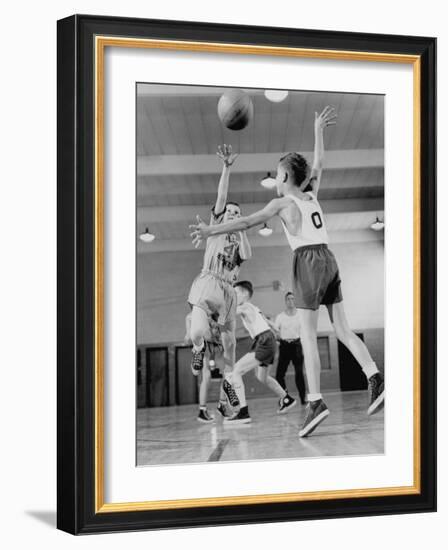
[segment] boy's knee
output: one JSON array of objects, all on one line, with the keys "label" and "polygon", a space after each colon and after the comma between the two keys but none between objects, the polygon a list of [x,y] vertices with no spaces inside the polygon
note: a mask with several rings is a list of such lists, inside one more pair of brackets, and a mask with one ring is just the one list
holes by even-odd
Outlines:
[{"label": "boy's knee", "polygon": [[234,369],[232,373],[232,382],[235,386],[235,383],[237,386],[241,384],[242,382],[242,377],[240,372]]}]

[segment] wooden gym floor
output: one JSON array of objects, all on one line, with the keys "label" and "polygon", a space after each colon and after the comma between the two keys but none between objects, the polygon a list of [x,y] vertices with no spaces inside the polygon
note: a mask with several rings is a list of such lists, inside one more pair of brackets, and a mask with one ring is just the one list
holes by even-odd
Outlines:
[{"label": "wooden gym floor", "polygon": [[325,394],[324,399],[331,412],[330,416],[307,438],[298,438],[297,433],[305,415],[305,406],[298,405],[285,415],[276,415],[277,403],[276,398],[258,398],[247,400],[253,423],[239,426],[229,426],[222,422],[213,406],[209,404],[209,410],[215,417],[214,424],[203,424],[196,421],[198,407],[193,405],[137,409],[137,466],[162,464],[197,463],[212,461],[230,461],[352,455],[384,454],[384,410],[370,417],[366,413],[368,402],[368,392],[337,392]]}]

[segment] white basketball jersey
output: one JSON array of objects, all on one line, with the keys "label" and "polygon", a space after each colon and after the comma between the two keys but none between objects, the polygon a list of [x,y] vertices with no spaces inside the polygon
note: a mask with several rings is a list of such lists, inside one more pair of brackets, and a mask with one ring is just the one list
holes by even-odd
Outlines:
[{"label": "white basketball jersey", "polygon": [[252,338],[255,338],[257,335],[271,329],[265,317],[259,308],[249,302],[245,302],[245,303],[238,307],[237,312],[241,317],[244,326],[249,333]]},{"label": "white basketball jersey", "polygon": [[292,249],[295,250],[300,247],[312,245],[324,244],[328,244],[328,235],[326,229],[323,213],[315,195],[311,192],[306,192],[313,200],[302,200],[295,196],[291,195],[285,195],[294,200],[301,213],[301,226],[297,235],[292,235],[288,230],[282,219],[282,224],[288,241]]},{"label": "white basketball jersey", "polygon": [[[206,242],[206,246],[203,264],[203,271],[208,271],[213,273],[232,283],[237,279],[242,261],[239,251],[240,249],[240,244],[235,233],[228,233],[209,237]],[[213,209],[212,213],[210,223],[216,225],[223,222],[224,212],[216,216]]]}]

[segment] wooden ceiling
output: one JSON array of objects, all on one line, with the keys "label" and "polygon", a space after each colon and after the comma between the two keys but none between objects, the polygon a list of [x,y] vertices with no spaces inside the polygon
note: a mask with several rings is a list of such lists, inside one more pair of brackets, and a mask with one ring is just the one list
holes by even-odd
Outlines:
[{"label": "wooden ceiling", "polygon": [[[384,182],[384,97],[379,95],[344,94],[312,92],[291,92],[282,103],[274,103],[266,99],[262,90],[248,90],[254,104],[254,118],[246,129],[236,132],[224,128],[217,115],[217,102],[224,89],[211,87],[171,86],[140,84],[137,91],[137,230],[142,231],[147,225],[156,236],[157,246],[139,243],[139,251],[144,252],[165,249],[189,246],[188,225],[193,220],[185,218],[197,210],[199,214],[211,206],[215,199],[221,164],[214,156],[218,145],[228,143],[241,155],[240,162],[245,168],[232,174],[229,199],[239,202],[245,211],[252,211],[252,205],[266,202],[275,195],[260,186],[260,181],[269,169],[275,172],[275,163],[270,159],[277,159],[277,155],[289,151],[300,151],[312,155],[314,137],[313,132],[314,111],[318,112],[328,104],[333,105],[338,113],[337,125],[326,130],[325,146],[334,160],[345,159],[324,172],[320,197],[327,203],[332,213],[330,232],[357,230],[366,230],[378,214],[383,215]],[[359,206],[356,217],[351,209],[357,198]],[[351,212],[352,223],[347,223],[345,212]],[[357,151],[363,160],[356,163]],[[156,165],[163,167],[157,170],[150,168]],[[260,244],[265,245],[267,239],[261,239]],[[282,230],[274,224],[276,232]]]},{"label": "wooden ceiling", "polygon": [[261,91],[249,91],[254,105],[254,121],[245,129],[237,132],[226,129],[221,123],[217,115],[217,102],[224,89],[203,87],[200,94],[193,94],[197,87],[191,87],[187,94],[185,87],[178,88],[179,95],[175,94],[176,87],[172,87],[168,95],[166,86],[156,86],[152,94],[145,93],[146,86],[139,90],[137,104],[137,155],[147,155],[214,154],[218,145],[229,142],[239,153],[260,153],[284,151],[312,151],[314,142],[313,129],[314,111],[320,112],[326,105],[333,105],[338,113],[338,124],[327,133],[326,146],[329,150],[384,148],[384,96],[378,95],[344,94],[308,92],[291,92],[282,103],[274,103],[266,99]]}]

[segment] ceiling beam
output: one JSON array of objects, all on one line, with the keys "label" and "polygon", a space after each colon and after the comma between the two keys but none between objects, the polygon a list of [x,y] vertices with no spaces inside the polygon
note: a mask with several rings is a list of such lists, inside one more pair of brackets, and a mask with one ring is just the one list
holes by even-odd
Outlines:
[{"label": "ceiling beam", "polygon": [[[142,156],[137,157],[137,176],[186,175],[214,174],[221,172],[222,165],[216,155],[201,154],[195,155],[164,155]],[[346,169],[375,168],[384,166],[384,149],[359,149],[357,150],[331,150],[325,152],[324,168],[334,170]],[[232,173],[248,173],[264,171],[275,171],[278,161],[285,153],[263,153],[241,154],[232,168]],[[303,156],[312,163],[313,152],[303,152]]]},{"label": "ceiling beam", "polygon": [[[196,215],[199,215],[204,221],[208,221],[210,216],[210,205],[188,205],[178,206],[149,206],[137,208],[137,223],[148,224],[160,222],[179,222],[184,220],[186,224],[191,223],[196,219]],[[321,207],[325,214],[358,212],[365,211],[380,211],[384,209],[384,197],[377,198],[363,198],[332,200],[324,200],[320,201]],[[244,215],[248,215],[261,209],[265,206],[265,203],[253,203],[249,204],[242,204],[241,207]]]},{"label": "ceiling beam", "polygon": [[[176,205],[208,205],[210,208],[216,202],[216,190],[212,191],[192,192],[178,190],[178,193],[160,191],[151,193],[147,192],[138,195],[137,201],[138,207],[160,207]],[[348,186],[343,188],[331,188],[325,187],[320,190],[319,195],[320,201],[327,200],[341,200],[359,198],[384,198],[384,186],[352,187]],[[259,184],[257,190],[250,190],[234,188],[228,195],[228,199],[243,205],[253,203],[266,203],[276,196],[275,191],[263,189]]]},{"label": "ceiling beam", "polygon": [[[211,174],[196,176],[140,176],[137,180],[137,197],[150,196],[155,194],[168,195],[175,195],[186,193],[193,195],[208,192],[216,193],[219,180],[219,174]],[[384,187],[384,168],[374,168],[373,169],[353,170],[325,170],[322,179],[321,192],[330,190],[335,192],[339,189],[375,187]],[[246,192],[275,194],[275,190],[268,191],[259,184],[267,172],[254,173],[250,174],[232,174],[230,182],[230,192]]]}]

